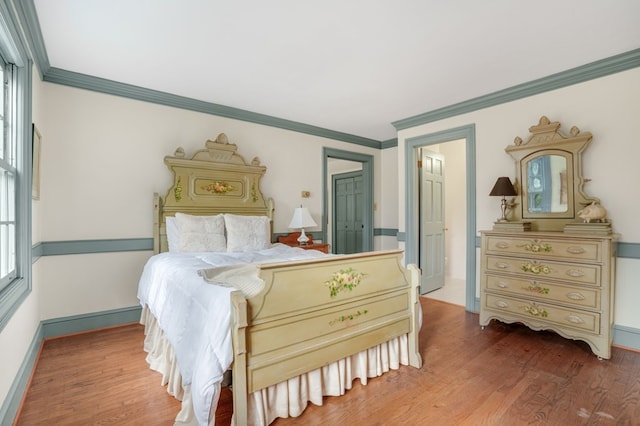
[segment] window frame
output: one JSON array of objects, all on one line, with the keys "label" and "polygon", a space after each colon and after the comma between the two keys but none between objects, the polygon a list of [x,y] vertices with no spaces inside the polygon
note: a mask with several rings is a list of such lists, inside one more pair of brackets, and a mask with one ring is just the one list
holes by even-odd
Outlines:
[{"label": "window frame", "polygon": [[[15,228],[17,220],[15,209],[8,204],[4,205],[5,199],[10,194],[14,196],[13,204],[15,205],[16,191],[18,187],[17,178],[17,159],[15,155],[16,145],[13,129],[13,116],[12,112],[15,106],[13,106],[15,81],[13,75],[15,67],[11,64],[6,62],[0,51],[0,69],[2,69],[2,110],[0,124],[2,128],[2,154],[0,154],[0,173],[8,172],[14,179],[7,179],[14,182],[4,187],[7,181],[0,177],[0,214],[0,273],[7,272],[6,276],[0,275],[0,292],[17,278],[17,271],[16,256],[17,242],[15,236]],[[3,226],[13,224],[13,231],[4,229],[7,234],[3,236]],[[5,246],[4,237],[13,242],[13,247]],[[3,271],[2,263],[6,267],[13,266],[11,270]],[[9,257],[6,253],[12,253]]]},{"label": "window frame", "polygon": [[12,119],[14,126],[17,163],[15,212],[16,216],[16,269],[17,277],[13,280],[0,291],[0,333],[29,294],[32,288],[32,248],[31,226],[32,218],[31,194],[32,170],[32,125],[32,71],[33,63],[25,48],[26,44],[21,31],[18,30],[17,19],[12,9],[8,8],[8,2],[2,1],[0,5],[0,51],[5,62],[9,63],[14,65],[13,73],[15,96],[15,101]]}]

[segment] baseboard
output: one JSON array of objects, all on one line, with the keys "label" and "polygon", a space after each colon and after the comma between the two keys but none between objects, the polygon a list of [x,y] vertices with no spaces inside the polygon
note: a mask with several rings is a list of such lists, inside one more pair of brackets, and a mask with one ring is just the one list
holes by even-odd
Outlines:
[{"label": "baseboard", "polygon": [[613,340],[613,344],[620,347],[640,352],[640,329],[633,328],[625,326],[614,325],[613,329],[614,335]]},{"label": "baseboard", "polygon": [[42,330],[42,323],[38,327],[15,379],[0,410],[0,425],[12,425],[20,407],[24,395],[28,387],[32,372],[35,366],[43,339]]},{"label": "baseboard", "polygon": [[86,331],[139,321],[142,309],[138,306],[123,308],[106,311],[78,315],[41,321],[43,331],[43,338],[47,338],[61,336]]},{"label": "baseboard", "polygon": [[14,421],[29,383],[30,378],[36,364],[41,345],[44,339],[93,330],[139,321],[142,309],[139,305],[131,307],[93,313],[72,316],[41,321],[35,333],[21,366],[0,410],[0,425],[11,425]]}]

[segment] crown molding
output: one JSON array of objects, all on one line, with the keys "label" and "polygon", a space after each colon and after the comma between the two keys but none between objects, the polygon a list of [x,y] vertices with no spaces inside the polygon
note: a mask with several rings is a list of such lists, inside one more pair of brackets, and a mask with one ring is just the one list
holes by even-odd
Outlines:
[{"label": "crown molding", "polygon": [[414,116],[392,122],[397,131],[417,126],[509,102],[594,79],[635,68],[640,66],[640,48],[630,51],[545,77],[495,92]]},{"label": "crown molding", "polygon": [[207,102],[110,80],[52,67],[44,73],[43,81],[132,99],[147,102],[243,121],[341,141],[372,148],[379,149],[381,145],[380,141],[289,120],[249,111],[223,105]]},{"label": "crown molding", "polygon": [[381,142],[381,147],[380,147],[382,150],[390,148],[397,147],[398,143],[398,141],[397,137],[395,138],[389,139]]}]

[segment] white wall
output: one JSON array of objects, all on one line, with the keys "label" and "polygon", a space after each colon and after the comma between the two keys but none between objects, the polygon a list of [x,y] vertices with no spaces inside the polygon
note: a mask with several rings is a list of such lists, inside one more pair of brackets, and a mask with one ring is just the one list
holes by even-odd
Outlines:
[{"label": "white wall", "polygon": [[[379,150],[255,124],[131,100],[58,85],[44,83],[43,88],[44,116],[39,126],[43,135],[41,205],[43,210],[41,239],[45,241],[152,237],[152,192],[165,193],[171,182],[171,174],[163,162],[163,156],[172,154],[181,145],[189,156],[203,147],[206,139],[214,139],[220,131],[226,133],[231,143],[238,144],[238,153],[248,161],[257,156],[268,169],[260,185],[265,196],[275,198],[274,232],[290,232],[288,225],[293,210],[301,201],[301,190],[311,191],[311,197],[303,201],[319,224],[322,205],[322,147],[328,147],[374,155],[374,174],[379,174]],[[51,318],[137,305],[135,293],[139,276],[149,252],[134,252],[64,256],[48,256],[39,260],[46,282],[42,290],[41,319]],[[374,188],[374,197],[379,197],[380,188]]]},{"label": "white wall", "polygon": [[438,144],[438,152],[445,156],[445,255],[446,259],[445,276],[460,280],[464,280],[466,276],[466,215],[467,211],[466,190],[466,141],[460,140]]},{"label": "white wall", "polygon": [[[500,105],[403,130],[398,133],[398,169],[402,170],[405,155],[404,148],[406,139],[475,123],[476,135],[476,170],[477,224],[478,230],[491,229],[496,213],[496,199],[487,195],[498,176],[515,177],[515,163],[504,150],[518,135],[524,139],[529,136],[528,127],[537,124],[542,114],[562,124],[562,130],[568,134],[571,127],[576,126],[582,131],[593,132],[593,140],[583,156],[583,175],[591,180],[584,188],[585,193],[599,198],[608,211],[615,232],[620,233],[622,242],[640,243],[640,230],[635,212],[640,209],[640,200],[633,185],[640,180],[640,168],[636,165],[640,154],[640,146],[637,142],[637,119],[640,113],[640,69],[636,68],[609,76]],[[619,277],[617,285],[615,321],[617,325],[640,328],[640,311],[629,302],[640,300],[640,288],[632,277],[640,276],[640,260],[625,259],[618,262]],[[404,174],[400,173],[398,182],[399,230],[405,231],[405,189]]]},{"label": "white wall", "polygon": [[[376,164],[376,169],[381,171],[374,176],[376,187],[381,189],[380,196],[375,199],[374,225],[376,228],[397,229],[398,225],[398,210],[396,207],[399,199],[398,192],[398,170],[397,158],[398,152],[397,147],[384,149],[381,153],[379,163],[381,163],[379,169]],[[397,249],[399,246],[398,241],[396,236],[381,236],[374,239],[374,250],[386,250]]]}]

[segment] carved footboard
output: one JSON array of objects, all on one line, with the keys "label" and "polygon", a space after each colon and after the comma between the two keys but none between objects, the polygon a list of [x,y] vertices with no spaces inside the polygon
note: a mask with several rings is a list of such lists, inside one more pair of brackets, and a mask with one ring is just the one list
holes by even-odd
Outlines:
[{"label": "carved footboard", "polygon": [[401,263],[402,251],[393,250],[270,265],[262,265],[259,276],[265,281],[263,292],[247,300],[239,290],[232,294],[233,313],[232,324],[232,335],[234,351],[234,419],[236,424],[247,424],[248,394],[305,373],[402,335],[408,334],[409,364],[417,369],[423,364],[418,350],[419,310],[418,302],[419,270],[414,265],[404,268]]}]

